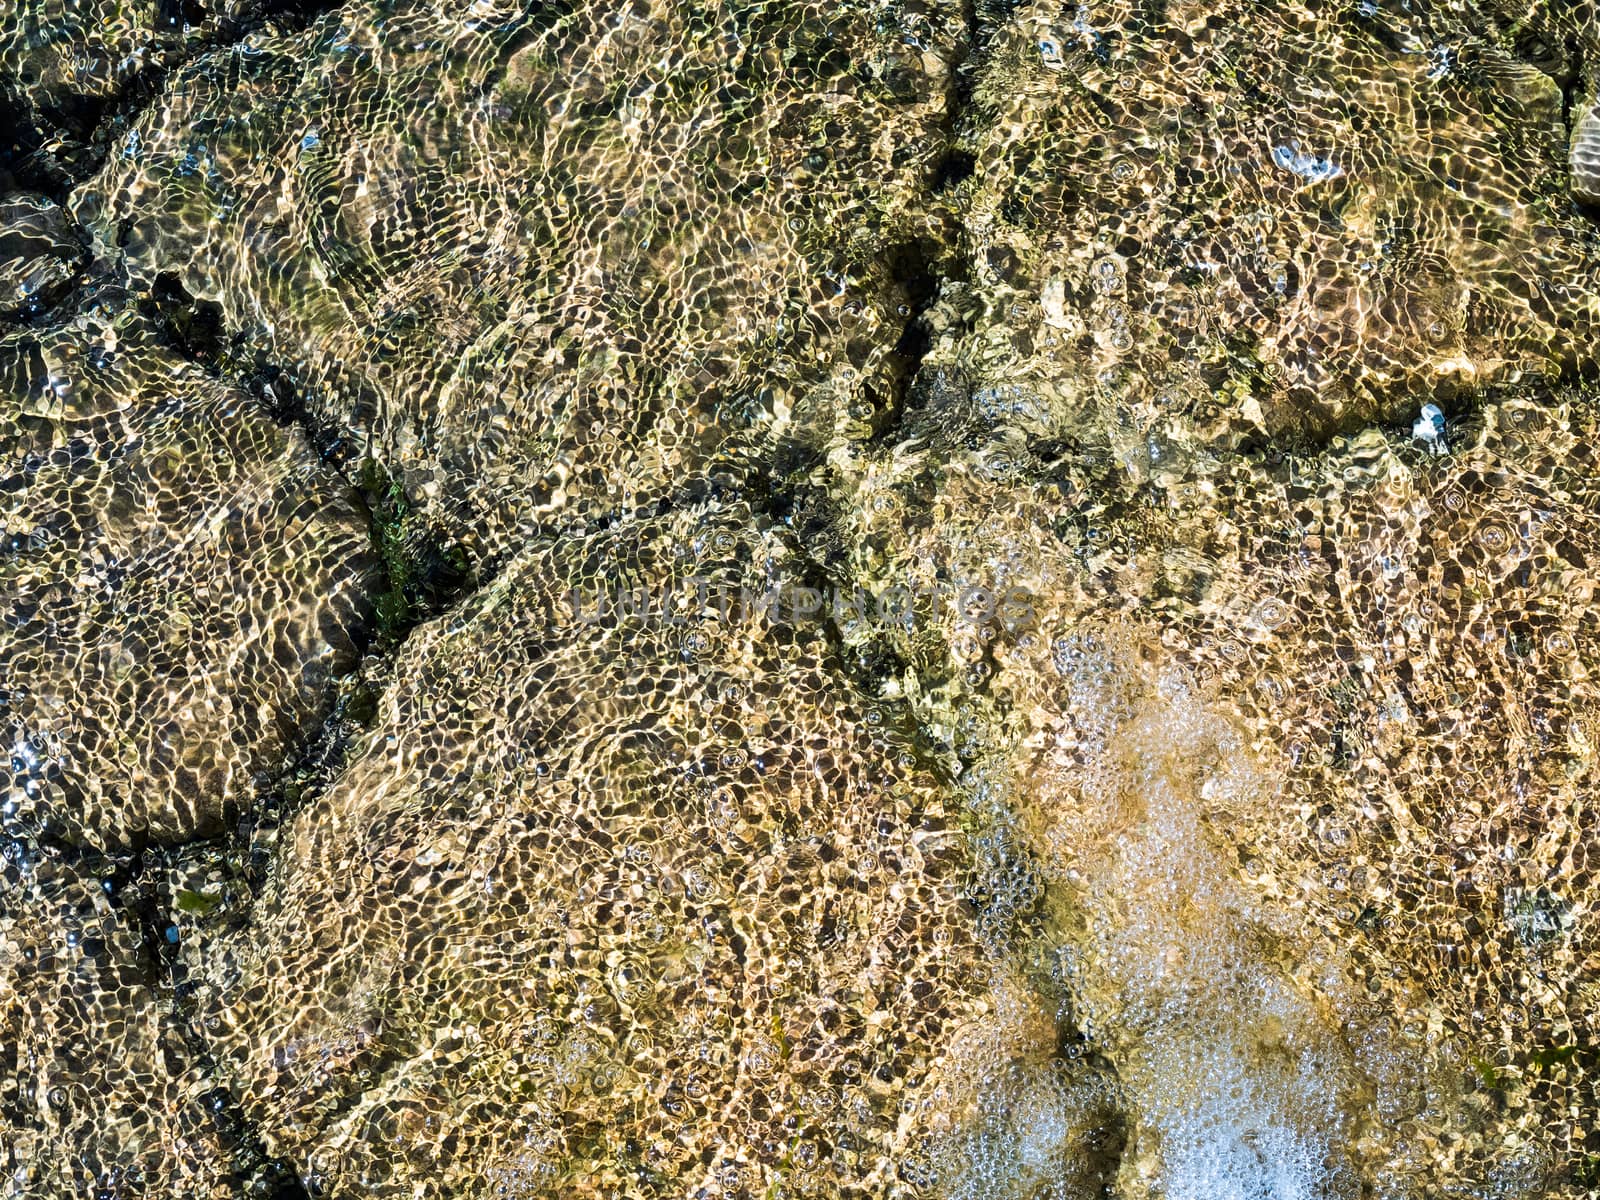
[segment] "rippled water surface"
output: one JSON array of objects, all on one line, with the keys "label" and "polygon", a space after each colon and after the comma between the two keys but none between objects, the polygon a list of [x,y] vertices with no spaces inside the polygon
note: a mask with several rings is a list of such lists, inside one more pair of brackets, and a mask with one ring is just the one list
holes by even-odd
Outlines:
[{"label": "rippled water surface", "polygon": [[694,2],[18,0],[0,14],[0,1197],[596,1197],[1244,1200],[1583,1197],[1600,1190],[1600,935],[1589,855],[1600,819],[1600,360],[1600,26],[1590,0]]}]

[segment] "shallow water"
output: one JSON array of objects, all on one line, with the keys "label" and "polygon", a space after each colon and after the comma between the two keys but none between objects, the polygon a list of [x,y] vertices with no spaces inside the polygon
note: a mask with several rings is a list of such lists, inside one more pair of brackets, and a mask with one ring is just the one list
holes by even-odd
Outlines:
[{"label": "shallow water", "polygon": [[1600,1186],[1594,1019],[1600,988],[1590,864],[1600,720],[1595,354],[1600,299],[1591,130],[1600,37],[1589,3],[719,3],[22,4],[0,15],[0,823],[0,1196],[868,1197],[1168,1200],[1587,1196]]}]

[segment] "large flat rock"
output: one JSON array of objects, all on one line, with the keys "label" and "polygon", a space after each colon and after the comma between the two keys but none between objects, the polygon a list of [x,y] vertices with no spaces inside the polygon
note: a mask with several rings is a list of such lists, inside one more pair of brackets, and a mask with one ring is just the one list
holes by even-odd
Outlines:
[{"label": "large flat rock", "polygon": [[[1046,1014],[1021,1033],[985,1033],[1027,1023],[995,1014],[990,967],[970,933],[960,835],[897,705],[861,694],[835,661],[814,617],[765,612],[756,597],[792,579],[797,559],[778,531],[736,506],[693,510],[523,552],[492,587],[414,634],[400,655],[371,731],[342,775],[287,827],[265,889],[247,912],[216,913],[187,939],[207,1036],[271,1151],[294,1160],[326,1195],[560,1194],[573,1189],[667,1196],[713,1187],[742,1194],[790,1184],[834,1195],[894,1187],[909,1148],[932,1136],[953,1102],[930,1078],[961,1030],[990,1043],[1027,1042],[1017,1064],[1048,1082],[1056,1032]],[[630,589],[630,615],[597,611]]]},{"label": "large flat rock", "polygon": [[974,168],[962,212],[968,280],[949,286],[935,317],[930,360],[965,370],[978,385],[1052,410],[1055,437],[1072,427],[1098,426],[1136,473],[1175,448],[1302,444],[1414,412],[1423,397],[1469,403],[1484,386],[1592,369],[1599,302],[1592,286],[1600,256],[1595,227],[1571,207],[1561,85],[1492,37],[1482,20],[1426,5],[1333,13],[1316,4],[1111,4],[1073,10],[1022,8],[988,42],[961,130]]},{"label": "large flat rock", "polygon": [[1594,1103],[1593,1017],[1598,975],[1591,859],[1599,615],[1593,597],[1596,412],[1573,392],[1502,396],[1430,441],[1367,430],[1314,454],[1224,455],[1135,484],[1110,454],[1019,441],[948,381],[929,385],[914,436],[866,465],[857,487],[831,497],[847,577],[917,595],[915,620],[850,634],[863,649],[888,639],[924,728],[969,758],[961,786],[976,809],[1001,815],[1021,853],[1033,856],[1053,948],[1068,962],[1075,1017],[1118,1074],[1129,1140],[1118,1182],[1127,1195],[1224,1194],[1262,1158],[1279,1188],[1240,1195],[1341,1195],[1381,1185],[1410,1196],[1420,1180],[1518,1195],[1573,1194],[1592,1168],[1593,1138],[1571,1112]]}]

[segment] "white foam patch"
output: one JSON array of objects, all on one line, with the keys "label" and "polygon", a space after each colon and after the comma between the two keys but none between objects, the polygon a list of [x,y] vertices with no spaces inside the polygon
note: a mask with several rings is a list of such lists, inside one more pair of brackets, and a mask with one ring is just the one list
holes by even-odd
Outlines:
[{"label": "white foam patch", "polygon": [[1021,979],[1000,972],[995,981],[993,1009],[987,1018],[954,1037],[933,1099],[950,1126],[932,1148],[925,1178],[931,1192],[948,1200],[1035,1200],[1046,1195],[1064,1200],[1101,1196],[1114,1173],[1120,1126],[1111,1082],[1089,1063],[1056,1057],[1057,1031],[1053,1014]]},{"label": "white foam patch", "polygon": [[[1335,1152],[1326,1131],[1300,1111],[1308,1098],[1326,1103],[1334,1099],[1306,1063],[1268,1067],[1224,1034],[1216,1041],[1201,1046],[1185,1035],[1153,1048],[1143,1072],[1147,1084],[1140,1089],[1143,1121],[1159,1136],[1159,1178],[1168,1200],[1310,1200],[1330,1195],[1327,1165]],[[1283,1093],[1285,1086],[1298,1089],[1291,1098]]]},{"label": "white foam patch", "polygon": [[1322,1183],[1322,1151],[1291,1131],[1279,1128],[1245,1130],[1235,1125],[1224,1125],[1210,1141],[1169,1151],[1167,1200],[1312,1200],[1326,1195]]},{"label": "white foam patch", "polygon": [[1272,931],[1231,868],[1230,850],[1219,843],[1203,814],[1244,812],[1277,799],[1229,724],[1199,701],[1175,672],[1156,678],[1089,642],[1060,651],[1055,661],[1069,688],[1070,718],[1053,758],[1016,800],[1024,824],[1043,846],[1054,896],[1071,907],[1086,932],[1068,949],[1077,962],[1079,1020],[1116,1065],[1133,1126],[1133,1150],[1122,1176],[1170,1200],[1306,1200],[1344,1194],[1353,1175],[1345,1150],[1364,1097],[1349,1051],[1310,998],[1285,975]]}]

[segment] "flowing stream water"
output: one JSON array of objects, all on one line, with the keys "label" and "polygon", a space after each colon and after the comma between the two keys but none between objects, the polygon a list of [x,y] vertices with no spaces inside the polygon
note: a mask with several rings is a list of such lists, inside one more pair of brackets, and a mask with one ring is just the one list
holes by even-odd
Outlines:
[{"label": "flowing stream water", "polygon": [[1600,29],[1592,0],[596,0],[11,0],[0,12],[0,1107],[0,1198],[544,1198],[1259,1200],[1582,1197],[1600,1191],[1600,935],[1590,863],[1600,774]]}]

